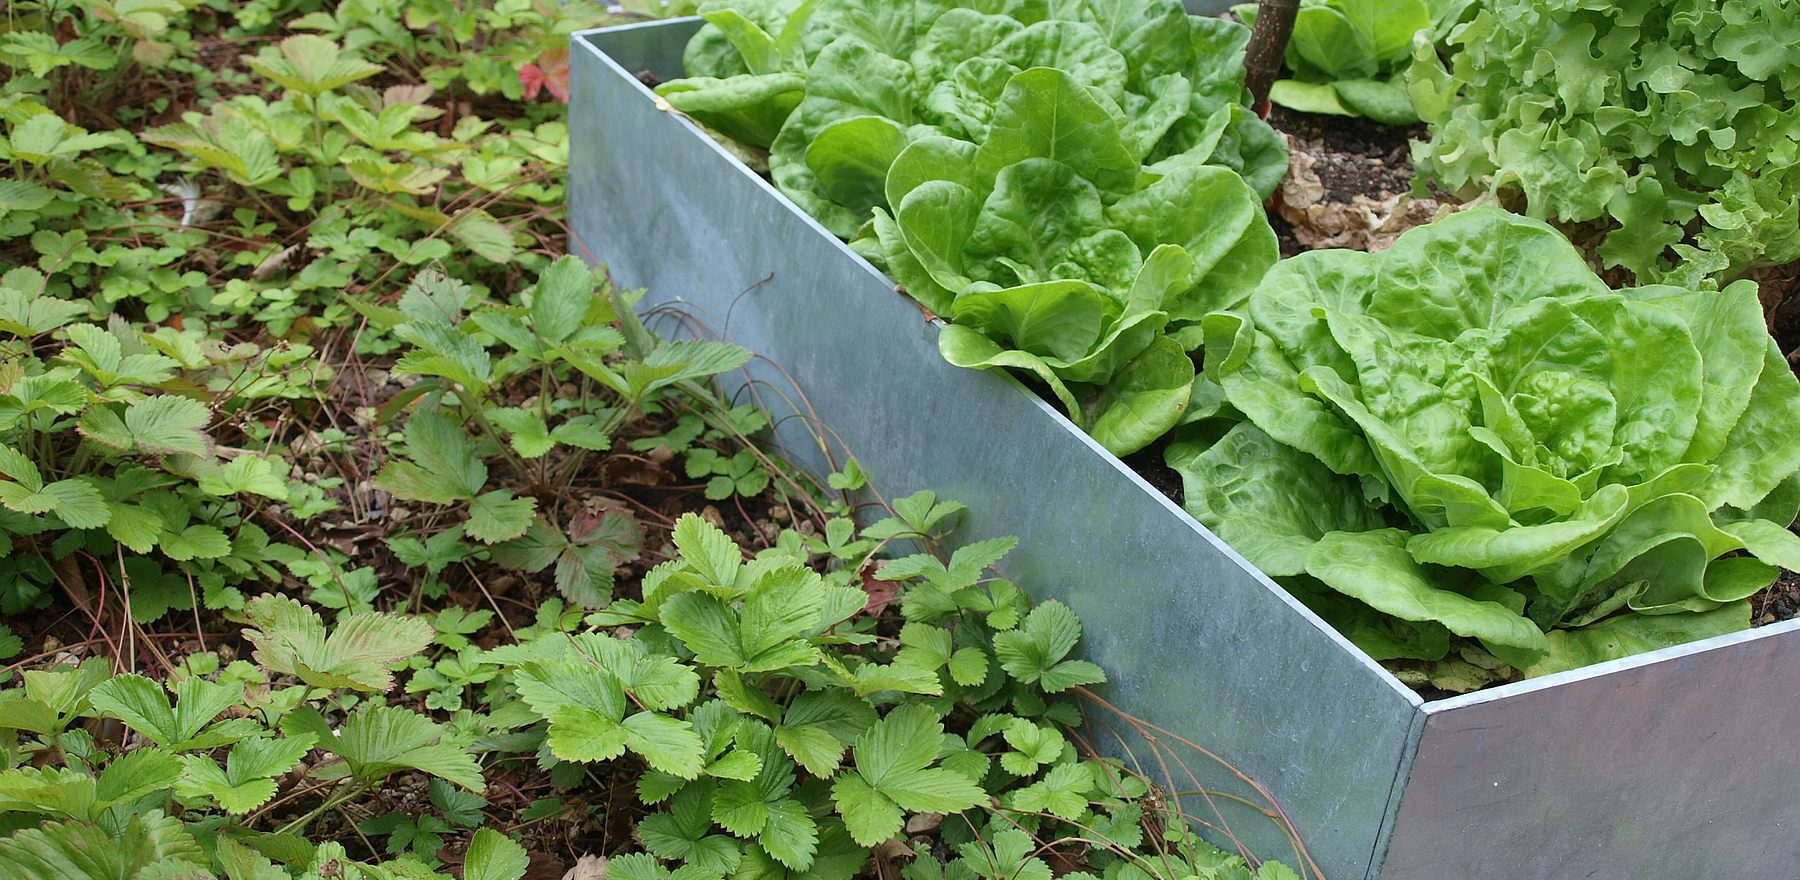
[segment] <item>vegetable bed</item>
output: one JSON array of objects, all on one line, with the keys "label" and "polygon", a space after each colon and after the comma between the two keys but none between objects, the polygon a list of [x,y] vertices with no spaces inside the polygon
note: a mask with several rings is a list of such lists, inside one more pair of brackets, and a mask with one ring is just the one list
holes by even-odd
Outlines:
[{"label": "vegetable bed", "polygon": [[[1244,143],[1278,143],[1229,98],[1206,114],[1205,139],[1168,139],[1182,120],[1127,142],[1100,137],[1074,152],[1021,157],[1020,149],[1056,151],[1119,118],[1070,76],[1031,67],[1005,78],[985,131],[958,145],[949,137],[822,109],[814,147],[836,126],[891,132],[871,161],[826,162],[827,150],[803,172],[771,155],[776,185],[789,173],[818,181],[793,202],[858,198],[894,209],[846,232],[846,225],[815,204],[825,228],[669,108],[696,99],[667,86],[661,109],[638,80],[679,73],[692,23],[584,35],[577,45],[572,179],[577,236],[625,283],[649,287],[648,303],[685,309],[710,330],[752,345],[791,369],[866,465],[893,485],[969,486],[995,502],[977,528],[1023,533],[1056,550],[1025,564],[1091,624],[1091,656],[1110,672],[1115,704],[1219,749],[1224,756],[1270,784],[1332,876],[1494,876],[1497,867],[1608,873],[1733,870],[1792,857],[1776,843],[1708,828],[1704,842],[1679,847],[1620,847],[1637,829],[1695,827],[1681,798],[1732,780],[1726,813],[1758,819],[1793,811],[1780,786],[1793,784],[1750,772],[1793,701],[1793,624],[1780,624],[1429,703],[1351,647],[1043,403],[997,377],[947,369],[936,349],[958,362],[1023,369],[1067,414],[1115,452],[1132,452],[1168,433],[1159,423],[1206,432],[1196,387],[1212,374],[1214,350],[1262,326],[1228,324],[1235,307],[1274,295],[1220,266],[1276,263],[1276,235],[1259,227],[1258,167]],[[1424,232],[1414,251],[1430,252],[1473,224],[1506,230],[1502,240],[1548,247],[1528,263],[1586,310],[1662,309],[1649,322],[1672,331],[1668,307],[1609,292],[1549,226],[1487,210],[1452,218],[1450,233]],[[1571,656],[1536,641],[1547,638],[1521,595],[1424,581],[1481,612],[1443,656],[1475,668],[1514,648],[1539,656]],[[1135,227],[1131,209],[1161,202],[1156,186],[1182,189],[1178,200],[1207,191],[1222,223],[1198,230],[1177,212]],[[1019,214],[1026,222],[1068,221],[1067,231],[1036,226],[1018,241],[1057,243],[1026,258],[1004,256],[1009,195],[1061,211]],[[1319,296],[1333,296],[1327,281],[1407,254],[1324,256],[1274,271],[1318,273]],[[1377,528],[1335,532],[1392,544],[1361,549],[1386,571],[1421,568],[1405,536]],[[1007,90],[1052,102],[1037,118],[1093,120],[1063,136],[1036,138],[1029,113],[1008,116]],[[771,70],[713,77],[779,87],[780,43],[803,46],[801,37],[770,36]],[[1482,843],[1449,854],[1433,844],[1477,821],[1466,807],[1493,805],[1479,815]],[[1463,275],[1510,294],[1508,265],[1474,259]],[[1395,626],[1396,617],[1374,627],[1396,645],[1439,636],[1430,626]],[[894,293],[895,282],[953,323],[941,333]],[[1722,596],[1695,595],[1688,622],[1725,608],[1750,613]],[[1741,398],[1772,372],[1754,345]],[[1630,767],[1594,760],[1586,743],[1639,756]],[[1205,343],[1204,374],[1170,356]],[[1792,471],[1760,476],[1742,496],[1766,494]],[[1726,552],[1724,539],[1698,540],[1704,566]],[[1755,713],[1740,694],[1750,688],[1778,696]],[[1126,181],[1125,162],[1160,164],[1163,170]],[[1213,404],[1237,406],[1222,372]],[[1712,526],[1725,535],[1756,517],[1722,518]],[[1306,535],[1307,555],[1322,541],[1335,551],[1344,538]],[[1708,300],[1741,308],[1743,290]],[[879,274],[858,256],[885,261],[893,278]],[[920,158],[928,173],[896,175]]]},{"label": "vegetable bed", "polygon": [[[1619,268],[1679,286],[1609,288],[1559,230],[1487,205],[1429,224],[1430,202],[1394,200],[1387,221],[1365,228],[1363,246],[1397,245],[1376,258],[1339,250],[1278,261],[1278,238],[1261,204],[1278,191],[1315,242],[1330,210],[1311,211],[1282,136],[1241,104],[1249,30],[1232,20],[1186,15],[1179,3],[868,4],[732,0],[703,7],[707,22],[683,51],[687,77],[658,85],[659,97],[767,166],[776,188],[886,273],[928,312],[949,320],[938,347],[957,366],[1019,370],[1108,451],[1124,457],[1156,444],[1183,478],[1186,509],[1410,683],[1458,692],[1747,628],[1750,597],[1800,563],[1800,539],[1785,530],[1800,511],[1800,439],[1782,426],[1800,419],[1800,387],[1769,338],[1754,282],[1717,286],[1743,267],[1698,255],[1671,271],[1616,258]],[[1403,2],[1383,10],[1352,0],[1303,3],[1273,98],[1290,107],[1401,122],[1470,114],[1437,68],[1439,44],[1519,23],[1517,6]],[[1418,149],[1442,180],[1469,183],[1443,169],[1461,128],[1450,125]],[[1473,52],[1456,55],[1459,70],[1487,62],[1490,88],[1504,88],[1505,64]],[[1615,259],[1625,228],[1595,255]]]}]

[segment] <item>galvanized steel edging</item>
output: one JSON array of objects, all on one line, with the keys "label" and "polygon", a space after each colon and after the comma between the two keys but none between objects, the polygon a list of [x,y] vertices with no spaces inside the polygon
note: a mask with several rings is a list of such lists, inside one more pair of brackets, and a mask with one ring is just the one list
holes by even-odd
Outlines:
[{"label": "galvanized steel edging", "polygon": [[[1670,867],[1720,864],[1702,845],[1605,849],[1591,829],[1554,848],[1541,845],[1559,831],[1517,802],[1577,804],[1588,814],[1617,817],[1621,828],[1682,828],[1679,802],[1656,798],[1654,768],[1610,768],[1597,778],[1594,763],[1537,760],[1544,772],[1497,801],[1471,797],[1470,780],[1519,770],[1519,757],[1582,753],[1567,746],[1596,738],[1596,723],[1563,715],[1546,719],[1539,708],[1581,693],[1616,714],[1642,710],[1630,682],[1662,681],[1697,664],[1746,688],[1773,686],[1773,670],[1792,671],[1793,699],[1765,721],[1800,730],[1800,621],[1427,704],[1009,376],[950,368],[936,353],[936,329],[881,275],[685,119],[661,109],[634,74],[679,75],[681,49],[698,23],[688,20],[588,31],[574,35],[570,192],[577,253],[606,262],[620,284],[649,289],[640,309],[686,311],[716,333],[767,356],[750,370],[757,389],[801,386],[817,418],[838,435],[889,496],[927,487],[972,503],[968,538],[1016,533],[1026,549],[1006,569],[1036,596],[1067,601],[1087,622],[1087,654],[1109,672],[1108,698],[1128,712],[1212,747],[1273,790],[1330,876],[1428,880],[1559,878],[1576,863],[1636,880],[1691,877]],[[1726,802],[1726,812],[1776,814],[1800,824],[1800,754]],[[1708,718],[1741,719],[1744,703],[1678,678],[1653,698],[1700,706],[1686,723],[1698,737]],[[1232,826],[1256,852],[1278,858],[1283,848],[1271,825],[1225,805]],[[1734,752],[1698,756],[1717,773],[1738,766],[1725,758],[1784,742],[1737,720]],[[1753,865],[1800,859],[1800,845],[1730,839]],[[799,461],[821,467],[825,460],[804,425],[789,421],[777,434]],[[1639,749],[1680,757],[1685,729],[1640,735]],[[1478,842],[1463,841],[1471,804],[1489,804]],[[1207,788],[1235,789],[1229,773],[1197,764]],[[1595,790],[1629,803],[1581,801]],[[1745,681],[1746,657],[1765,658]],[[1781,878],[1778,872],[1710,875]],[[792,403],[764,394],[778,412]]]}]

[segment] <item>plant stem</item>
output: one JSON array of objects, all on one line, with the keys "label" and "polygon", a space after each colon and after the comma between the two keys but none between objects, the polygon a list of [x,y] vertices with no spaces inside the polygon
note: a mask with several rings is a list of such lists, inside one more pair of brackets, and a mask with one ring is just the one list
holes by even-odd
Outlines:
[{"label": "plant stem", "polygon": [[281,826],[275,833],[282,834],[302,828],[329,810],[359,795],[366,790],[366,786],[352,780],[329,795],[312,811]]},{"label": "plant stem", "polygon": [[1246,52],[1246,84],[1252,94],[1252,108],[1260,115],[1266,118],[1270,112],[1269,92],[1284,62],[1285,52],[1293,30],[1300,0],[1258,0],[1256,17]]},{"label": "plant stem", "polygon": [[523,458],[517,454],[503,436],[494,428],[485,415],[484,406],[479,400],[465,405],[465,410],[486,435],[496,443],[504,456],[513,466],[521,479],[532,473],[532,469],[528,466]]},{"label": "plant stem", "polygon": [[[538,400],[540,416],[547,428],[550,422],[551,412],[550,392],[551,388],[551,365],[544,361],[540,366],[540,376]],[[548,488],[548,458],[541,455],[536,462],[536,488],[542,492]]]}]

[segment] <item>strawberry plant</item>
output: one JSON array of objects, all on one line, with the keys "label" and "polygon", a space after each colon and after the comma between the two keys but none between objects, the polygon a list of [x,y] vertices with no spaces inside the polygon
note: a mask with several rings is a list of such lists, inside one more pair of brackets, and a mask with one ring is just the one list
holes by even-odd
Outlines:
[{"label": "strawberry plant", "polygon": [[[366,703],[344,712],[332,707],[350,688],[379,693],[390,687],[386,664],[424,648],[420,622],[382,614],[344,617],[328,634],[320,620],[293,600],[264,595],[247,609],[262,669],[240,661],[222,669],[215,659],[195,655],[182,676],[165,686],[140,675],[110,673],[103,660],[25,672],[23,686],[0,691],[0,731],[7,732],[0,790],[0,866],[10,878],[94,876],[96,858],[117,860],[108,876],[140,876],[140,872],[182,870],[185,877],[244,876],[243,871],[274,871],[278,862],[303,871],[330,857],[331,845],[315,847],[289,835],[329,808],[404,772],[421,772],[478,792],[485,786],[478,765],[456,732],[409,709]],[[241,825],[265,813],[295,769],[320,775],[333,790],[315,811],[271,832]],[[82,719],[111,719],[124,725],[131,748],[110,749],[80,725]],[[471,866],[496,858],[513,861],[509,846],[478,835],[468,855]],[[435,854],[404,858],[375,876],[427,870]],[[263,669],[300,675],[312,684],[275,689]],[[321,709],[342,716],[335,728],[325,723]],[[23,764],[32,755],[49,766]],[[308,760],[314,753],[330,756],[328,761]]]},{"label": "strawberry plant", "polygon": [[[30,268],[16,268],[0,280],[0,343],[7,351],[0,401],[0,530],[16,553],[33,554],[52,562],[85,557],[122,580],[144,575],[128,599],[133,616],[146,623],[174,608],[191,608],[197,588],[210,606],[241,607],[238,583],[271,578],[274,549],[266,531],[246,516],[261,506],[294,502],[309,494],[294,484],[287,463],[249,449],[222,447],[214,437],[226,429],[241,433],[241,412],[262,398],[306,395],[325,372],[300,362],[306,351],[212,344],[197,335],[164,329],[152,334],[115,320],[108,328],[75,320],[90,314],[90,304],[46,296],[47,278]],[[180,568],[196,582],[171,589],[152,560]]]},{"label": "strawberry plant", "polygon": [[[561,228],[569,33],[607,19],[598,3],[266,0],[13,3],[0,52],[0,286],[0,533],[0,685],[0,877],[519,879],[568,846],[606,855],[620,878],[855,877],[904,833],[935,834],[944,846],[912,857],[908,877],[1045,875],[1064,853],[1105,880],[1286,877],[1200,843],[1146,781],[1083,752],[1072,696],[1104,676],[1074,654],[1080,626],[1061,605],[1038,606],[992,569],[1014,542],[992,541],[937,553],[961,505],[924,494],[896,501],[893,517],[859,528],[849,494],[871,488],[854,460],[820,486],[762,448],[770,417],[711,384],[751,357],[734,344],[657,338],[630,311],[631,298],[570,256]],[[1267,130],[1209,91],[1205,108],[1227,131],[1174,133],[1195,85],[1170,79],[1107,95],[1161,100],[1170,151],[1186,136],[1217,142],[1216,160],[1270,175]],[[678,15],[694,4],[630,2],[624,16]],[[1129,21],[1097,6],[1074,39]],[[1024,62],[1049,52],[1014,41]]]},{"label": "strawberry plant", "polygon": [[[712,398],[695,381],[743,366],[750,354],[739,346],[707,341],[664,342],[650,335],[630,315],[616,291],[600,296],[592,272],[572,256],[552,262],[529,293],[528,307],[470,304],[470,289],[431,271],[417,277],[394,309],[366,309],[374,319],[390,322],[395,337],[407,345],[395,365],[395,374],[418,378],[390,407],[404,403],[413,409],[400,438],[401,455],[381,469],[374,484],[399,500],[458,509],[462,514],[454,532],[493,549],[495,561],[530,573],[555,566],[555,582],[566,599],[594,608],[606,604],[616,566],[636,555],[636,529],[628,515],[616,513],[594,518],[538,508],[538,497],[551,497],[631,423],[672,396],[708,404]],[[708,496],[757,495],[770,483],[753,453],[744,450],[720,465],[727,487]],[[489,458],[502,460],[525,493],[490,485]],[[505,394],[522,386],[532,394],[523,406],[503,404]],[[553,396],[552,389],[574,388],[577,381],[585,393]],[[613,327],[625,315],[629,336]],[[688,470],[698,461],[703,450],[691,453]]]},{"label": "strawberry plant", "polygon": [[[671,536],[679,556],[650,572],[641,599],[620,600],[586,619],[592,631],[546,634],[487,654],[509,674],[516,699],[554,761],[586,765],[632,755],[650,768],[636,785],[640,800],[659,809],[638,826],[646,855],[629,857],[634,872],[696,876],[801,874],[846,880],[860,872],[867,848],[896,837],[926,814],[941,815],[946,838],[977,862],[982,848],[1003,847],[1018,869],[1049,872],[1028,842],[1067,833],[1090,842],[1092,867],[1112,877],[1142,870],[1161,877],[1163,856],[1207,866],[1207,876],[1252,878],[1246,865],[1177,830],[1147,840],[1142,828],[1144,783],[1115,762],[1083,757],[1063,732],[1080,714],[1056,696],[1104,680],[1097,666],[1071,658],[1081,627],[1065,606],[1052,602],[1031,608],[1020,589],[990,571],[1017,541],[1005,539],[961,547],[947,562],[929,552],[887,561],[873,576],[896,584],[905,623],[892,634],[863,613],[869,596],[847,578],[863,560],[816,571],[806,550],[770,550],[751,558],[721,530],[690,514],[678,521]],[[925,494],[898,502],[899,514],[863,531],[869,541],[907,534],[934,541],[959,507]],[[1272,862],[1254,875],[1265,880],[1295,875]],[[908,872],[947,870],[932,858],[921,857]]]}]

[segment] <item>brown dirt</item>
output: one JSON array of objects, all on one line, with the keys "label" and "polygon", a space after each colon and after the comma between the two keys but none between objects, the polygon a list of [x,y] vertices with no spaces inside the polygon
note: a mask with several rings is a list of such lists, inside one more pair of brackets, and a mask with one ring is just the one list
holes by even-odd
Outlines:
[{"label": "brown dirt", "polygon": [[[1762,626],[1800,617],[1800,573],[1783,570],[1772,585],[1752,598],[1752,626]],[[1800,521],[1789,528],[1800,534]]]},{"label": "brown dirt", "polygon": [[1753,607],[1752,624],[1760,626],[1800,617],[1800,574],[1784,570],[1775,583],[1752,600]]},{"label": "brown dirt", "polygon": [[1286,137],[1290,152],[1290,171],[1272,202],[1271,221],[1276,229],[1284,257],[1308,250],[1339,247],[1372,251],[1387,248],[1403,231],[1432,220],[1447,209],[1439,198],[1416,198],[1411,191],[1414,174],[1409,158],[1409,139],[1425,134],[1422,126],[1403,127],[1381,126],[1362,119],[1317,116],[1276,109],[1269,121]]},{"label": "brown dirt", "polygon": [[1800,373],[1800,262],[1760,269],[1751,273],[1750,277],[1758,283],[1760,295],[1771,333],[1795,370]]},{"label": "brown dirt", "polygon": [[1276,106],[1268,119],[1277,130],[1294,138],[1300,147],[1315,159],[1314,167],[1324,185],[1327,201],[1347,203],[1357,196],[1387,195],[1408,192],[1415,174],[1409,160],[1411,139],[1425,137],[1426,129],[1423,125],[1401,127],[1380,125],[1365,119],[1349,117],[1330,117],[1297,113]]},{"label": "brown dirt", "polygon": [[1164,463],[1163,452],[1166,443],[1159,442],[1144,450],[1123,459],[1124,463],[1158,491],[1177,505],[1182,504],[1183,494],[1183,484],[1180,474]]}]

